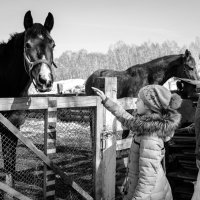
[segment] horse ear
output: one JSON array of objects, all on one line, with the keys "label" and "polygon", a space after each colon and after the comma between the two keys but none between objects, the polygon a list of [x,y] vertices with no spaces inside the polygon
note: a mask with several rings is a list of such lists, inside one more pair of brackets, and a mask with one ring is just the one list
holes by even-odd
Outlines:
[{"label": "horse ear", "polygon": [[50,32],[52,30],[54,23],[54,19],[53,15],[49,12],[44,24],[44,27]]},{"label": "horse ear", "polygon": [[24,17],[24,26],[25,30],[26,30],[32,26],[33,24],[33,18],[32,17],[30,9],[29,11],[27,11]]},{"label": "horse ear", "polygon": [[186,48],[185,55],[187,57],[191,56],[191,52],[187,49]]}]

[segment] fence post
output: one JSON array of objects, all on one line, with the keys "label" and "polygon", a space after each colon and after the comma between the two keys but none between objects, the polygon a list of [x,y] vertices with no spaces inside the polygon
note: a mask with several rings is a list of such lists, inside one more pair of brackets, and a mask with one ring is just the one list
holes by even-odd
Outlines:
[{"label": "fence post", "polygon": [[[102,186],[103,200],[110,200],[115,199],[115,195],[116,169],[116,136],[114,132],[113,134],[113,128],[114,116],[108,111],[104,108],[103,115],[103,120],[104,132],[101,139],[102,141],[102,148]],[[117,98],[117,78],[115,77],[108,77],[104,78],[99,78],[96,80],[98,85],[97,87],[105,92],[106,96],[111,98],[114,100],[118,99]]]},{"label": "fence post", "polygon": [[90,133],[94,135],[94,145],[92,145],[93,149],[93,169],[93,174],[95,186],[94,191],[94,199],[97,200],[102,200],[102,193],[103,195],[102,187],[103,185],[102,180],[103,182],[102,175],[102,161],[101,142],[101,137],[103,130],[103,113],[104,109],[102,103],[101,104],[101,99],[97,97],[96,116],[95,115],[92,119],[92,123],[94,123],[94,127],[96,127],[91,129],[94,130],[94,133]]},{"label": "fence post", "polygon": [[63,84],[61,83],[57,83],[57,93],[59,94],[63,94]]},{"label": "fence post", "polygon": [[[51,159],[52,156],[55,155],[56,151],[56,132],[57,112],[57,101],[56,97],[49,97],[48,100],[48,108],[45,113],[44,135],[44,153]],[[45,200],[54,200],[55,198],[55,175],[52,169],[51,169],[45,165],[44,166],[44,178],[43,195]]]}]

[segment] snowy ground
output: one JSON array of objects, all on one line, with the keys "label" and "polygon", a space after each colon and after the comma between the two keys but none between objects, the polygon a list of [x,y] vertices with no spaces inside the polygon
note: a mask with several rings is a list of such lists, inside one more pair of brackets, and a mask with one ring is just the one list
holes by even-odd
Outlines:
[{"label": "snowy ground", "polygon": [[[85,91],[85,80],[83,79],[70,79],[66,80],[63,80],[55,82],[54,82],[53,86],[52,91],[44,93],[47,94],[57,94],[58,92],[58,85],[60,86],[60,90],[62,94],[65,94],[70,93],[75,94],[84,93]],[[28,93],[31,94],[38,94],[38,93],[35,89],[35,88],[32,83],[30,87]]]}]

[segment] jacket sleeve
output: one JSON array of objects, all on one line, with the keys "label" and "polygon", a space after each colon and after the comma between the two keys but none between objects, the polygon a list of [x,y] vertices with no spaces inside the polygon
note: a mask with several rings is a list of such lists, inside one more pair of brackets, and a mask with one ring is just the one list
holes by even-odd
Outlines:
[{"label": "jacket sleeve", "polygon": [[103,103],[105,108],[111,112],[117,119],[119,121],[123,124],[122,125],[131,130],[132,130],[134,129],[134,125],[133,121],[135,118],[134,116],[129,113],[125,110],[124,109],[124,108],[115,102],[114,103],[111,99],[107,98],[106,99]]},{"label": "jacket sleeve", "polygon": [[142,136],[141,139],[140,147],[139,164],[139,177],[137,185],[132,199],[134,200],[138,200],[149,199],[148,197],[149,197],[156,184],[157,176],[159,168],[161,164],[161,156],[162,152],[161,151],[162,147],[159,141],[154,138],[150,136]]}]

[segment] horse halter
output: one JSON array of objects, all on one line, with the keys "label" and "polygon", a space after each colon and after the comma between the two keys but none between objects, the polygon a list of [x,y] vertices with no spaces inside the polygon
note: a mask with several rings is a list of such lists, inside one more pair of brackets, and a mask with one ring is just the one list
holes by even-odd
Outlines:
[{"label": "horse halter", "polygon": [[[33,62],[29,60],[29,59],[26,54],[25,47],[24,48],[24,53],[23,51],[24,57],[24,67],[26,72],[32,80],[34,87],[35,85],[35,87],[37,91],[37,87],[36,84],[31,75],[31,71],[33,70],[34,66],[35,66],[40,63],[44,63],[48,65],[51,70],[51,65],[53,64],[56,69],[57,67],[57,66],[54,61],[51,63],[45,59],[40,59]],[[27,68],[27,64],[29,65]]]},{"label": "horse halter", "polygon": [[[25,70],[30,77],[31,77],[31,72],[35,65],[40,64],[38,63],[43,63],[47,64],[51,69],[51,66],[53,64],[56,69],[57,67],[54,61],[52,63],[52,64],[50,62],[44,59],[40,59],[35,61],[34,62],[30,61],[25,52],[25,47],[24,49],[24,64]],[[26,62],[29,66],[27,68]]]}]

